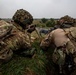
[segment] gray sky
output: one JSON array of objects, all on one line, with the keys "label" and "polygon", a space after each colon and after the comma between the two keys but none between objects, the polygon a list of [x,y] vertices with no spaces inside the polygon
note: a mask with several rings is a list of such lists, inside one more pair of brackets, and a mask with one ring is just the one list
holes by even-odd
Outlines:
[{"label": "gray sky", "polygon": [[17,9],[22,9],[22,8],[30,12],[34,18],[59,18],[63,16],[68,15],[74,18],[76,18],[76,7],[75,9],[76,5],[76,0],[0,0],[0,18],[12,18],[13,15]]}]

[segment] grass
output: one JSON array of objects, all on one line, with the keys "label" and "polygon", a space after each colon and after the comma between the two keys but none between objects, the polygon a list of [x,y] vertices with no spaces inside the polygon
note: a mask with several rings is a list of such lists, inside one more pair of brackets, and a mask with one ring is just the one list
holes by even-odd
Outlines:
[{"label": "grass", "polygon": [[[1,74],[0,75],[50,75],[52,70],[53,70],[53,65],[51,57],[51,55],[53,51],[53,49],[49,48],[50,49],[46,49],[48,50],[46,51],[41,50],[40,45],[39,47],[40,43],[39,39],[37,39],[32,43],[32,47],[35,47],[36,48],[36,52],[33,57],[29,58],[30,57],[22,57],[18,55],[14,54],[12,59],[8,62],[3,64],[0,66]],[[35,31],[32,35],[33,36],[39,38],[37,34],[36,33]],[[53,73],[51,74],[53,75]]]},{"label": "grass", "polygon": [[24,57],[19,56],[15,54],[11,60],[9,62],[5,63],[2,65],[1,66],[2,75],[46,75],[46,67],[47,61],[45,53],[41,50],[39,46],[39,43],[40,42],[36,41],[31,45],[37,49],[37,50],[33,57],[32,58]]}]

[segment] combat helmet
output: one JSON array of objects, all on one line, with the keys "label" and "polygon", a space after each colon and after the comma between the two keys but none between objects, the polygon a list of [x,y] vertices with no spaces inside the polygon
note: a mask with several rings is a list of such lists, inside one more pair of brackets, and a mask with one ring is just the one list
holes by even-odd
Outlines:
[{"label": "combat helmet", "polygon": [[33,16],[27,11],[23,9],[18,9],[20,10],[17,10],[12,18],[14,21],[15,22],[22,26],[30,25],[31,24],[33,20]]},{"label": "combat helmet", "polygon": [[60,18],[60,20],[64,20],[65,23],[68,23],[71,24],[69,23],[73,24],[74,23],[74,19],[71,17],[67,15],[65,15],[65,16]]}]

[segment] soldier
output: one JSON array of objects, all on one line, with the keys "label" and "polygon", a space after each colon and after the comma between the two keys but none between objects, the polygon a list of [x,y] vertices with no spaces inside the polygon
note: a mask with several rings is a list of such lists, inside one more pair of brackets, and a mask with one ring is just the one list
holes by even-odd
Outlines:
[{"label": "soldier", "polygon": [[[5,20],[0,20],[0,60],[1,62],[5,62],[9,60],[10,60],[13,55],[13,52],[16,52],[17,53],[25,56],[30,55],[32,56],[34,52],[34,48],[33,50],[29,41],[29,38],[25,30],[26,30],[27,27],[28,29],[29,24],[30,26],[33,20],[33,18],[31,14],[25,10],[24,9],[20,9],[18,10],[17,11],[14,15],[13,18],[13,22],[10,24],[4,21]],[[31,32],[34,31],[33,29]],[[29,31],[31,29],[30,27]]]},{"label": "soldier", "polygon": [[60,18],[59,23],[60,21],[60,27],[63,28],[68,28],[73,27],[75,23],[75,19],[71,18],[71,17],[67,15],[65,16]]},{"label": "soldier", "polygon": [[[67,62],[65,62],[66,55],[70,56],[69,57],[74,55],[75,51],[76,52],[74,44],[71,42],[67,35],[69,33],[66,33],[63,29],[60,28],[56,29],[49,33],[44,40],[43,39],[40,45],[42,49],[46,49],[47,47],[51,46],[51,43],[55,45],[56,48],[55,49],[53,53],[52,60],[53,58],[53,62],[59,65],[60,73],[62,73],[62,68],[65,63],[67,63]],[[73,58],[69,60],[70,62],[70,65],[68,61],[68,66],[68,67],[74,65],[74,62]],[[71,61],[72,59],[73,61]],[[68,57],[68,59],[69,59],[69,58]],[[71,63],[72,62],[72,65]]]}]

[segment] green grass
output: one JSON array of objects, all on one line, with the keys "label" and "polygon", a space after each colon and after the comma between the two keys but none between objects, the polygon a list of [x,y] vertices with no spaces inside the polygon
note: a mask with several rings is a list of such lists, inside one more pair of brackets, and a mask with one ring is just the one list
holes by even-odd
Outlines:
[{"label": "green grass", "polygon": [[1,66],[2,75],[46,75],[46,65],[48,61],[44,52],[40,49],[39,44],[39,43],[40,42],[36,41],[31,45],[36,48],[36,52],[34,56],[31,58],[25,57],[21,57],[17,55],[14,55],[13,57],[9,62],[5,63],[2,65]]}]

